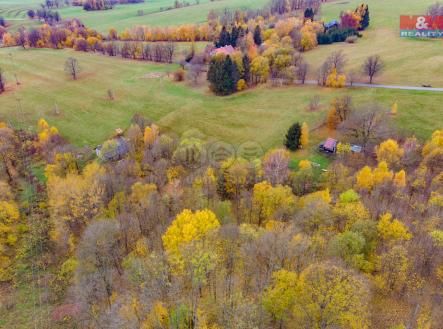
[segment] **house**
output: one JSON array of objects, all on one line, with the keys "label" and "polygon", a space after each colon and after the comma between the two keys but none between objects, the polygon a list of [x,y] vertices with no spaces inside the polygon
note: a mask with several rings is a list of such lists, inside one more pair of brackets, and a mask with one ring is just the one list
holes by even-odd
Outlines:
[{"label": "house", "polygon": [[351,145],[351,152],[356,153],[361,153],[362,151],[362,146],[358,145]]},{"label": "house", "polygon": [[124,156],[129,152],[129,146],[127,140],[122,136],[117,136],[101,144],[95,148],[96,154],[101,161],[111,161],[111,160],[115,161],[120,159]]},{"label": "house", "polygon": [[230,55],[236,50],[230,45],[226,45],[228,46],[220,47],[215,49],[210,52],[210,56],[214,56],[219,54]]},{"label": "house", "polygon": [[332,154],[336,152],[338,141],[332,138],[328,138],[326,141],[322,142],[319,146],[319,150],[323,152],[330,153]]},{"label": "house", "polygon": [[324,24],[325,29],[328,30],[335,27],[339,27],[339,22],[336,20],[334,20]]}]

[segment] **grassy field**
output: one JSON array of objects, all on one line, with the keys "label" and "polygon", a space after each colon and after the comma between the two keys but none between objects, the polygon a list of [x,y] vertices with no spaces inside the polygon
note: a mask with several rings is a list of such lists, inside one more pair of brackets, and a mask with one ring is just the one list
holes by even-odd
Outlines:
[{"label": "grassy field", "polygon": [[[442,40],[425,40],[403,39],[399,37],[399,15],[417,15],[425,13],[426,9],[430,4],[435,3],[435,0],[391,0],[387,1],[381,0],[366,0],[369,6],[371,20],[369,29],[363,33],[363,37],[355,44],[340,43],[329,45],[321,46],[307,53],[306,58],[309,62],[313,70],[318,68],[321,62],[333,51],[342,50],[348,57],[346,70],[359,70],[366,57],[373,54],[379,54],[385,62],[385,71],[374,81],[381,83],[418,86],[424,84],[430,84],[436,87],[443,87],[443,63]],[[339,17],[340,11],[355,8],[362,0],[351,0],[349,1],[334,1],[322,5],[322,17],[326,22]],[[361,77],[361,81],[366,81],[365,77]],[[313,73],[310,78],[315,78]]]},{"label": "grassy field", "polygon": [[[259,142],[265,149],[280,145],[288,126],[295,121],[305,121],[312,127],[323,121],[331,98],[347,93],[353,97],[355,104],[379,102],[388,106],[396,99],[399,105],[399,113],[396,119],[400,128],[413,131],[418,137],[427,138],[434,129],[443,126],[442,106],[443,94],[404,91],[365,89],[335,90],[316,87],[294,87],[272,88],[264,86],[228,97],[217,97],[208,92],[206,87],[192,88],[183,83],[172,82],[165,74],[175,69],[175,65],[158,65],[65,50],[23,50],[16,48],[0,49],[0,66],[7,72],[8,92],[0,96],[0,114],[3,120],[33,128],[38,118],[43,117],[59,128],[62,134],[77,145],[96,145],[112,134],[116,127],[127,127],[133,114],[140,113],[156,122],[164,128],[180,134],[190,129],[199,129],[206,137],[238,144],[248,141]],[[70,81],[63,70],[65,59],[74,55],[79,61],[82,71],[79,81]],[[307,104],[314,95],[320,95],[322,107],[318,112],[306,112]],[[113,89],[117,100],[109,101],[106,96],[108,89]],[[13,74],[17,74],[22,85],[15,87]],[[164,78],[152,78],[152,73],[165,73]],[[55,115],[53,110],[56,105],[61,114]],[[312,141],[316,142],[319,137],[313,136]]]},{"label": "grassy field", "polygon": [[32,8],[36,8],[43,1],[39,0],[0,0],[0,16],[6,19],[8,26],[8,30],[12,31],[16,31],[20,26],[24,26],[28,28],[35,26],[38,24],[36,21],[32,21],[27,18],[27,11]]},{"label": "grassy field", "polygon": [[[119,31],[139,25],[159,26],[178,25],[190,23],[202,23],[206,21],[207,14],[211,10],[221,10],[227,8],[257,8],[262,6],[268,2],[268,0],[217,0],[213,1],[207,0],[199,0],[198,5],[196,0],[189,1],[192,6],[162,11],[159,9],[174,6],[174,0],[149,0],[144,3],[139,4],[117,5],[112,10],[104,11],[86,12],[80,7],[70,7],[64,8],[59,11],[63,18],[78,18],[89,27],[93,28],[106,34],[112,26]],[[138,10],[143,10],[144,16],[138,16]]]}]

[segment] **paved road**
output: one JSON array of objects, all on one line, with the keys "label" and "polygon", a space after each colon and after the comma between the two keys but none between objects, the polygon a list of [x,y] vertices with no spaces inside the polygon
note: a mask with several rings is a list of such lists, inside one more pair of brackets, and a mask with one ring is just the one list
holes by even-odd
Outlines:
[{"label": "paved road", "polygon": [[[406,90],[421,91],[439,92],[443,92],[443,88],[433,88],[413,86],[388,85],[373,84],[363,83],[353,83],[353,87],[373,88],[390,89]],[[313,80],[308,80],[304,82],[306,83],[305,84],[313,85],[317,85],[318,83],[317,81]],[[349,83],[347,86],[350,87]]]}]

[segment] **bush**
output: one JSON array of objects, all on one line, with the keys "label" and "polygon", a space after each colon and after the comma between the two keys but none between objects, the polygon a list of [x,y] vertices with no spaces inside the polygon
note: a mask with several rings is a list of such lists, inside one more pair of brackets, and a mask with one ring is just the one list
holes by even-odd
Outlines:
[{"label": "bush", "polygon": [[359,37],[361,36],[358,32],[358,31],[352,28],[332,28],[323,33],[318,34],[317,37],[318,44],[329,44],[337,42],[342,42],[346,41],[347,38],[351,36]]},{"label": "bush", "polygon": [[185,71],[182,69],[178,69],[178,70],[174,72],[173,77],[174,77],[174,81],[179,82],[184,81],[185,77]]},{"label": "bush", "polygon": [[237,89],[238,91],[242,91],[242,90],[246,89],[246,83],[244,79],[240,79],[237,83]]},{"label": "bush", "polygon": [[356,42],[358,38],[356,35],[351,35],[353,36],[348,36],[345,41],[346,43],[350,43],[351,44],[356,43]]}]

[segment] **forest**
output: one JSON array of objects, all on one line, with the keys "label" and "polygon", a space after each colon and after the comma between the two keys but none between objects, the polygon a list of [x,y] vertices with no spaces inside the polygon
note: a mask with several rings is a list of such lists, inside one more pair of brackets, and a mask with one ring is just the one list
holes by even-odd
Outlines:
[{"label": "forest", "polygon": [[[400,141],[390,138],[376,142],[372,154],[353,153],[346,145],[339,147],[337,158],[326,171],[320,171],[308,160],[301,161],[297,170],[289,171],[289,152],[284,148],[270,150],[260,159],[233,157],[222,159],[208,151],[211,147],[191,131],[178,139],[169,135],[141,116],[136,116],[126,131],[118,131],[100,147],[98,161],[83,149],[74,147],[61,137],[57,128],[39,119],[36,135],[12,129],[3,123],[0,129],[2,168],[1,233],[1,281],[29,280],[30,273],[41,273],[48,301],[57,305],[51,314],[51,321],[66,328],[380,328],[389,322],[389,328],[438,328],[443,318],[440,299],[443,282],[443,233],[441,220],[443,207],[443,133],[437,130],[422,146],[413,136]],[[298,142],[305,146],[310,133],[303,129]],[[25,185],[30,191],[26,200],[17,197]],[[36,176],[35,165],[44,166],[44,171]]]}]

